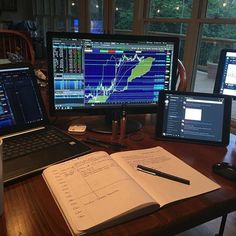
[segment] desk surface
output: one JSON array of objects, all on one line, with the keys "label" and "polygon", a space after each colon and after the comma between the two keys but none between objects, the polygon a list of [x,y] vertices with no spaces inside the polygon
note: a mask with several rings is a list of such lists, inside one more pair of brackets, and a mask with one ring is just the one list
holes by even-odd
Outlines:
[{"label": "desk surface", "polygon": [[[161,146],[181,159],[222,186],[221,189],[199,196],[173,203],[161,209],[154,213],[119,225],[95,234],[99,235],[172,235],[186,230],[197,225],[218,217],[230,212],[236,210],[236,183],[225,179],[213,173],[211,169],[213,164],[217,162],[226,161],[236,164],[236,145],[235,147],[236,136],[231,135],[230,143],[227,148],[195,144],[191,144],[176,142],[159,141],[155,139],[154,131],[155,115],[146,115],[138,117],[145,125],[142,130],[134,134],[128,135],[125,141],[127,148],[121,151]],[[5,213],[0,219],[0,228],[1,236],[8,235],[32,235],[36,236],[49,235],[70,235],[70,232],[42,177],[39,174],[32,177],[6,187],[5,186],[4,195],[5,203],[4,207]],[[81,139],[87,136],[91,136],[107,140],[111,139],[109,135],[87,132],[84,136],[76,136]],[[105,150],[111,153],[118,150],[107,150],[96,146],[92,146],[94,151],[99,150]],[[65,128],[69,124],[59,120],[61,128]]]}]

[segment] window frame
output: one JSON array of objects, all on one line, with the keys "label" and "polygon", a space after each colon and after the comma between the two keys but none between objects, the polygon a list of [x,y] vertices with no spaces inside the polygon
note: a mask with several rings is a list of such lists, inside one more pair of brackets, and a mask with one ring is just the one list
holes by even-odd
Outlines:
[{"label": "window frame", "polygon": [[[167,17],[156,17],[154,18],[148,17],[148,13],[150,4],[150,0],[134,0],[133,29],[130,31],[119,30],[114,28],[114,22],[115,0],[103,0],[103,19],[104,33],[117,34],[130,34],[145,35],[145,26],[150,23],[183,23],[188,24],[187,31],[186,35],[170,34],[168,35],[174,35],[185,39],[185,42],[183,54],[183,62],[185,66],[186,70],[187,80],[187,90],[193,91],[195,83],[198,60],[201,40],[202,38],[202,28],[204,24],[236,24],[236,18],[210,18],[206,17],[208,2],[208,0],[204,0],[192,1],[192,13],[191,17],[187,18]],[[90,32],[90,10],[89,8],[90,4],[90,0],[80,0],[79,4],[80,4],[78,15],[78,17],[80,24],[80,32]],[[39,14],[37,11],[37,4],[38,0],[33,0],[34,12],[34,16],[40,20],[48,18],[48,17],[52,20],[57,16],[49,15],[43,13]],[[55,3],[55,0],[49,0],[53,7]],[[64,16],[69,18],[68,11]],[[69,26],[66,23],[67,31]],[[70,0],[66,0],[68,5],[69,1]]]}]

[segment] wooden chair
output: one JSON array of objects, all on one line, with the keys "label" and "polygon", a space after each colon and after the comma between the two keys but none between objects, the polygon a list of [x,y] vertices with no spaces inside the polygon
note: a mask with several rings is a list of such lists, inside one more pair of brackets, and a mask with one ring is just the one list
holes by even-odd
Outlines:
[{"label": "wooden chair", "polygon": [[0,58],[3,59],[9,58],[11,56],[15,57],[20,58],[22,62],[26,62],[30,63],[34,65],[35,63],[35,55],[32,44],[30,40],[24,33],[20,32],[14,30],[0,29]]},{"label": "wooden chair", "polygon": [[176,90],[181,91],[186,91],[187,85],[186,75],[186,71],[184,66],[182,62],[178,59],[177,72],[177,79]]}]

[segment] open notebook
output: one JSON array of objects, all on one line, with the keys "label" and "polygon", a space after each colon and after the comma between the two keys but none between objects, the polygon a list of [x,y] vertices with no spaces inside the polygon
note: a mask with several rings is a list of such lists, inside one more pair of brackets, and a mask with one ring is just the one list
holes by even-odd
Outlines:
[{"label": "open notebook", "polygon": [[[71,231],[73,235],[78,235],[98,231],[111,226],[152,212],[167,204],[218,189],[221,187],[161,147],[156,147],[147,149],[119,152],[109,155],[105,152],[95,152],[55,165],[49,167],[43,171],[43,176]],[[142,165],[189,180],[190,184],[185,184],[168,179],[142,172],[137,169],[137,165]]]},{"label": "open notebook", "polygon": [[33,69],[30,65],[20,64],[16,64],[0,65],[0,135],[3,140],[3,179],[5,183],[36,172],[53,163],[59,162],[76,156],[84,154],[90,151],[89,147],[83,143],[78,141],[67,134],[59,130],[54,127],[50,126],[49,122],[34,73]]}]

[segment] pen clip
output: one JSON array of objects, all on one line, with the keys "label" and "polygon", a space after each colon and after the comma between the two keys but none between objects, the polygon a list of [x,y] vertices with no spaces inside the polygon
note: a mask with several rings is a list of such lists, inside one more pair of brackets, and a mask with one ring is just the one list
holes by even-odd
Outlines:
[{"label": "pen clip", "polygon": [[137,166],[137,170],[148,174],[155,175],[157,175],[155,173],[147,170],[142,169],[138,167]]}]

